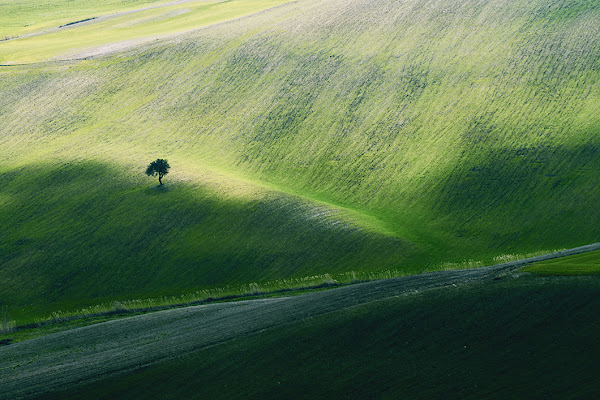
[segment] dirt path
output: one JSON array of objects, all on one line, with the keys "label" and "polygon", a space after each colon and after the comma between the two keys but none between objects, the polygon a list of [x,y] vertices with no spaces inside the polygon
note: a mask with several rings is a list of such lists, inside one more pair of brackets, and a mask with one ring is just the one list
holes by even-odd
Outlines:
[{"label": "dirt path", "polygon": [[444,271],[364,283],[299,296],[214,304],[162,311],[103,323],[61,332],[18,343],[0,348],[0,399],[19,399],[30,398],[42,393],[132,370],[189,352],[283,325],[301,321],[307,318],[419,290],[442,286],[453,285],[471,281],[492,279],[528,263],[600,249],[600,242],[592,245],[499,265],[468,270]]}]

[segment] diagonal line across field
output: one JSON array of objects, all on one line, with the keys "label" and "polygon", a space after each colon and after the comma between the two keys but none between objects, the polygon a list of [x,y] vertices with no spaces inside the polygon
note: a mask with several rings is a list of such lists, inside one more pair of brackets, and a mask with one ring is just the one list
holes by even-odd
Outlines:
[{"label": "diagonal line across field", "polygon": [[508,263],[468,270],[443,271],[364,283],[299,296],[196,306],[162,311],[65,331],[0,348],[0,399],[30,398],[39,394],[125,372],[259,332],[298,322],[305,319],[420,290],[469,282],[490,280],[529,263],[591,251],[600,249],[599,243]]},{"label": "diagonal line across field", "polygon": [[171,36],[238,19],[270,9],[285,3],[285,0],[177,0],[170,2],[121,11],[108,12],[72,9],[70,20],[55,20],[55,26],[19,35],[7,36],[0,42],[0,61],[5,65],[17,65],[51,60],[78,59],[110,53]]},{"label": "diagonal line across field", "polygon": [[117,17],[124,16],[145,11],[177,5],[179,5],[195,1],[196,0],[175,0],[170,2],[154,5],[139,8],[131,10],[121,11],[84,19],[79,21],[75,21],[58,26],[43,30],[21,35],[6,39],[5,41],[20,39],[38,36],[78,26],[85,23],[87,24],[96,23]]}]

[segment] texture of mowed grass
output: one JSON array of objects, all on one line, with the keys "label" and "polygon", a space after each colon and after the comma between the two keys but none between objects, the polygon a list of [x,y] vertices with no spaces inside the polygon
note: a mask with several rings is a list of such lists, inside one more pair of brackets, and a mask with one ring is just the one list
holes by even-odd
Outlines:
[{"label": "texture of mowed grass", "polygon": [[[124,297],[168,294],[211,285],[335,272],[397,268],[416,273],[447,261],[492,260],[494,256],[576,246],[596,242],[600,217],[598,209],[600,112],[600,5],[592,1],[483,1],[299,0],[255,15],[109,56],[78,62],[52,62],[0,68],[0,170],[4,181],[0,191],[1,247],[2,305],[42,309]],[[151,196],[142,169],[156,157],[167,158],[173,167],[166,179],[168,191]]]},{"label": "texture of mowed grass", "polygon": [[597,332],[600,327],[598,281],[593,278],[567,277],[554,278],[524,277],[516,279],[510,277],[505,280],[429,290],[354,307],[197,351],[129,373],[45,396],[39,398],[102,399],[122,398],[133,399],[226,399],[235,398],[256,399],[287,398],[320,399],[342,398],[357,399],[493,399],[516,398],[539,399],[593,399],[600,394],[595,365],[600,352]]},{"label": "texture of mowed grass", "polygon": [[525,272],[531,272],[544,275],[596,275],[600,274],[600,251],[595,251],[593,252],[587,253],[535,263],[527,266],[522,269]]},{"label": "texture of mowed grass", "polygon": [[[57,57],[63,59],[98,46],[109,45],[126,40],[138,40],[149,41],[165,35],[179,33],[245,16],[281,4],[287,0],[219,0],[215,1],[192,1],[177,3],[161,1],[150,4],[139,4],[139,8],[132,8],[137,2],[119,4],[111,9],[110,4],[69,4],[62,13],[55,11],[51,3],[35,7],[36,12],[30,11],[33,2],[27,2],[20,7],[11,4],[16,13],[23,10],[24,14],[21,18],[36,16],[44,21],[45,26],[48,22],[42,15],[49,15],[58,30],[47,31],[37,35],[14,38],[8,41],[0,42],[0,62],[16,64],[42,61]],[[121,14],[113,15],[123,7],[128,7]]]},{"label": "texture of mowed grass", "polygon": [[71,0],[67,1],[61,0],[29,1],[17,0],[1,0],[0,5],[0,39],[17,36],[67,24],[89,18],[96,17],[102,13],[111,13],[158,4],[166,2],[159,0]]}]

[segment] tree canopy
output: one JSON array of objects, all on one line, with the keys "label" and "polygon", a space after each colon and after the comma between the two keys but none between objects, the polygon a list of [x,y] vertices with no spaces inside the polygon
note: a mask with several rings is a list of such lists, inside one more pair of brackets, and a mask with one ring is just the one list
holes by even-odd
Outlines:
[{"label": "tree canopy", "polygon": [[162,178],[168,173],[170,166],[166,159],[157,159],[151,162],[148,166],[145,173],[149,176],[158,176],[159,184],[162,185]]}]

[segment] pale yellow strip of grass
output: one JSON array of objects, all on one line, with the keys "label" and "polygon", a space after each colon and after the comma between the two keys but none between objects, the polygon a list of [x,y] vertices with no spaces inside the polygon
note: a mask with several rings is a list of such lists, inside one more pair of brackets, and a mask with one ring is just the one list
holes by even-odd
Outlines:
[{"label": "pale yellow strip of grass", "polygon": [[1,0],[0,4],[3,12],[0,16],[0,38],[7,37],[16,37],[42,33],[66,24],[111,13],[133,12],[151,7],[160,7],[173,2],[168,0],[129,0],[125,2],[121,0],[47,0],[42,2],[38,0]]},{"label": "pale yellow strip of grass", "polygon": [[[224,22],[248,15],[285,3],[290,0],[234,0],[226,2],[193,1],[124,15],[116,17],[64,28],[60,30],[41,35],[0,42],[0,63],[9,64],[31,63],[54,59],[75,58],[118,50],[125,47]],[[101,51],[89,52],[92,48],[101,48]]]}]

